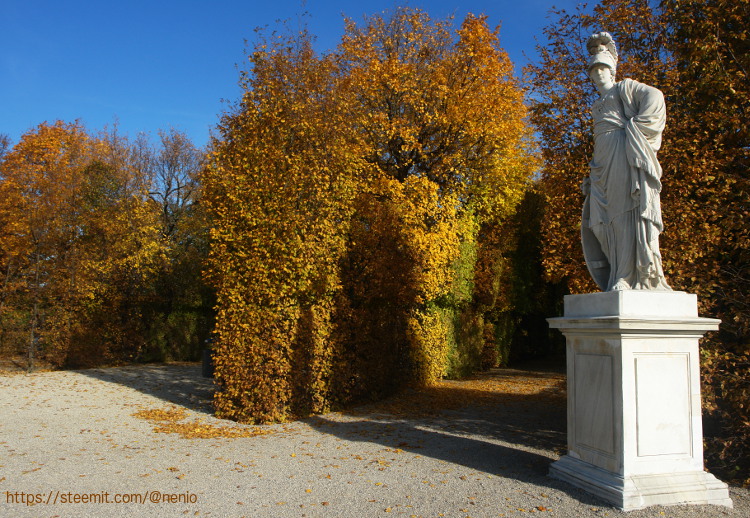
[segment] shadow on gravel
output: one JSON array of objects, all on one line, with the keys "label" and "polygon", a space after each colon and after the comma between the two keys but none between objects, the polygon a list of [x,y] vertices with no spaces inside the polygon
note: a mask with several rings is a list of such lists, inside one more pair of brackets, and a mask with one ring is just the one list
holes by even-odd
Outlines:
[{"label": "shadow on gravel", "polygon": [[365,420],[345,422],[330,421],[324,418],[318,417],[306,421],[320,431],[354,443],[359,442],[374,443],[388,448],[397,449],[463,466],[483,473],[501,476],[533,475],[541,478],[546,475],[551,458],[536,452],[530,451],[521,445],[515,447],[492,439],[466,435],[447,428],[437,428],[435,424],[422,421],[409,421]]},{"label": "shadow on gravel", "polygon": [[[548,477],[549,467],[566,449],[566,404],[532,401],[523,396],[504,395],[499,398],[497,407],[472,407],[444,413],[437,416],[416,419],[400,418],[396,419],[381,415],[375,415],[355,421],[337,421],[320,415],[304,421],[322,433],[329,434],[347,441],[376,444],[396,451],[401,450],[467,468],[476,472],[465,475],[469,479],[489,475],[516,480],[543,488],[556,488],[586,505],[598,506],[607,505],[599,499],[565,483]],[[428,479],[434,473],[424,473]]]},{"label": "shadow on gravel", "polygon": [[91,369],[77,371],[84,375],[100,380],[121,385],[158,398],[168,403],[179,405],[191,410],[209,414],[213,413],[212,402],[214,387],[213,379],[201,377],[201,364],[170,364],[168,365],[141,365],[113,368]]},{"label": "shadow on gravel", "polygon": [[[601,500],[547,476],[549,466],[566,449],[566,411],[564,393],[564,379],[553,373],[500,369],[483,376],[497,383],[507,383],[510,388],[519,383],[538,383],[549,387],[532,394],[518,394],[467,387],[461,382],[424,392],[401,395],[388,401],[360,407],[343,413],[358,420],[340,420],[323,416],[313,416],[302,421],[320,432],[354,443],[371,443],[468,468],[477,472],[466,477],[491,475],[561,490],[585,504],[602,505]],[[158,398],[169,404],[179,405],[191,410],[212,415],[213,380],[201,377],[201,365],[185,364],[165,365],[144,365],[115,368],[81,370],[81,374],[104,381],[118,384]]]},{"label": "shadow on gravel", "polygon": [[[347,441],[377,444],[389,449],[400,450],[467,468],[478,472],[467,477],[489,475],[511,479],[559,490],[587,505],[607,505],[595,497],[547,476],[550,464],[564,454],[567,448],[565,378],[558,372],[533,372],[509,369],[497,369],[466,382],[458,382],[396,397],[391,400],[358,408],[343,414],[359,419],[352,421],[317,416],[304,420],[313,428]],[[443,405],[449,406],[448,410],[440,410]]]}]

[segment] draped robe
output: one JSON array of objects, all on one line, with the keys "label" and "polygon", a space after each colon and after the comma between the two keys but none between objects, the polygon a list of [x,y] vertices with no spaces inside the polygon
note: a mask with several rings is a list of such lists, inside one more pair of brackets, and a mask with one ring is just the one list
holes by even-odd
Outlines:
[{"label": "draped robe", "polygon": [[666,122],[666,111],[663,95],[659,90],[630,79],[625,79],[615,85],[591,106],[594,123],[594,151],[590,166],[590,190],[584,202],[582,229],[582,242],[587,265],[594,279],[603,291],[627,289],[670,289],[664,278],[658,240],[659,235],[663,228],[659,198],[662,170],[656,155],[661,143],[661,136]]}]

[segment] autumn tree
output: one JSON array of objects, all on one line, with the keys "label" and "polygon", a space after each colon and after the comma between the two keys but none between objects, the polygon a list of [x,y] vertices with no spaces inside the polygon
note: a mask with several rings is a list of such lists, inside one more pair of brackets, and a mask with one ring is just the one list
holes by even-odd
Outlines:
[{"label": "autumn tree", "polygon": [[674,176],[677,187],[669,192],[668,204],[679,221],[670,246],[680,257],[673,268],[673,275],[684,289],[698,293],[706,312],[723,320],[719,332],[704,343],[702,371],[708,412],[720,419],[723,429],[708,439],[707,450],[711,464],[722,465],[726,476],[750,481],[750,371],[750,140],[748,121],[750,115],[750,2],[719,0],[696,1],[668,0],[662,3],[662,15],[668,31],[668,43],[680,75],[672,102],[672,111],[677,124],[669,139],[671,166],[668,172]]},{"label": "autumn tree", "polygon": [[3,249],[3,282],[2,305],[3,333],[6,337],[15,328],[24,330],[29,367],[32,367],[41,336],[46,330],[46,321],[57,316],[49,314],[55,299],[60,301],[58,306],[69,306],[74,297],[78,271],[74,243],[77,239],[78,229],[76,196],[80,183],[79,172],[85,168],[90,156],[90,142],[81,125],[58,123],[54,125],[43,124],[35,130],[24,135],[19,143],[2,159],[2,171],[0,220]]},{"label": "autumn tree", "polygon": [[173,128],[167,131],[159,131],[159,144],[157,148],[152,150],[150,159],[147,166],[150,177],[150,188],[149,197],[160,206],[162,218],[162,231],[166,237],[171,237],[179,230],[181,221],[193,207],[197,200],[199,191],[198,176],[203,166],[205,152],[195,147],[186,134]]},{"label": "autumn tree", "polygon": [[[453,35],[451,21],[434,22],[424,13],[405,9],[396,11],[390,18],[372,16],[359,27],[349,20],[342,44],[346,69],[357,82],[356,92],[363,119],[364,139],[370,151],[366,158],[386,177],[400,182],[393,185],[410,192],[410,184],[423,177],[436,189],[449,224],[442,233],[430,233],[412,241],[425,247],[409,270],[423,272],[425,279],[401,285],[428,287],[432,283],[432,292],[408,297],[387,297],[390,317],[394,315],[393,308],[400,306],[412,341],[422,333],[443,329],[443,336],[433,334],[423,341],[421,357],[412,360],[429,362],[432,380],[451,372],[455,375],[476,369],[484,339],[484,307],[479,308],[476,294],[482,297],[497,290],[498,261],[502,261],[494,246],[488,246],[488,235],[508,216],[521,196],[534,161],[529,151],[530,136],[523,122],[525,111],[521,91],[512,75],[512,65],[498,43],[498,31],[489,29],[483,17],[468,16]],[[404,232],[419,227],[414,221],[400,221],[406,228],[384,227],[385,232]],[[436,215],[427,213],[423,223],[427,231],[438,229],[428,222],[441,220]],[[389,256],[388,249],[369,256],[376,260]],[[447,360],[441,343],[451,343]],[[398,263],[399,257],[392,257],[386,263]],[[394,342],[390,339],[375,338],[377,342]],[[429,259],[433,264],[419,263]]]},{"label": "autumn tree", "polygon": [[342,43],[334,52],[316,56],[308,33],[260,39],[250,55],[251,69],[242,76],[243,98],[235,110],[224,117],[203,181],[213,220],[210,277],[218,290],[217,373],[221,389],[216,400],[219,415],[242,420],[275,420],[326,408],[341,401],[377,397],[408,383],[428,383],[446,374],[451,362],[451,344],[472,337],[479,357],[487,331],[475,296],[496,281],[498,258],[484,257],[486,275],[475,275],[484,234],[501,223],[520,199],[534,166],[522,97],[510,63],[484,18],[469,16],[455,33],[449,21],[435,22],[421,11],[400,8],[389,17],[373,16],[360,25],[348,20]]},{"label": "autumn tree", "polygon": [[343,89],[333,57],[314,55],[310,36],[304,32],[295,37],[275,35],[270,42],[262,38],[249,57],[252,68],[240,78],[245,92],[237,110],[223,117],[211,161],[204,175],[206,199],[213,217],[210,277],[217,288],[217,315],[216,374],[222,389],[216,398],[217,414],[245,421],[283,420],[293,413],[324,410],[329,406],[335,341],[330,340],[332,315],[339,286],[338,262],[343,252],[357,178],[363,176],[364,162],[346,124],[348,109],[346,96],[337,94]]},{"label": "autumn tree", "polygon": [[0,161],[3,157],[11,147],[11,140],[9,136],[5,134],[0,134]]},{"label": "autumn tree", "polygon": [[206,151],[196,147],[185,133],[172,128],[158,133],[157,143],[137,147],[139,167],[145,172],[149,197],[159,216],[159,229],[164,249],[164,256],[153,284],[152,303],[145,308],[149,325],[149,357],[156,360],[177,359],[197,359],[213,326],[213,307],[215,303],[213,291],[203,280],[202,274],[208,253],[208,239],[209,223],[201,201],[200,174],[205,162]]},{"label": "autumn tree", "polygon": [[134,307],[132,294],[142,292],[142,281],[160,252],[153,211],[149,209],[141,181],[123,164],[118,162],[109,142],[89,135],[80,123],[57,123],[41,125],[25,134],[0,163],[2,173],[0,215],[0,237],[3,246],[2,271],[3,332],[26,335],[30,367],[37,350],[56,365],[78,365],[136,358],[139,342],[133,340],[139,311],[124,312],[125,307]]},{"label": "autumn tree", "polygon": [[[126,298],[113,298],[125,304],[122,309],[123,319],[133,321],[131,342],[139,342],[137,357],[138,361],[198,360],[213,325],[213,291],[201,278],[208,251],[208,222],[200,200],[199,174],[204,162],[205,150],[196,147],[184,133],[174,129],[160,131],[155,143],[145,134],[140,134],[133,140],[113,126],[95,135],[102,143],[102,159],[111,170],[127,177],[125,192],[137,200],[150,217],[147,229],[157,232],[148,239],[141,237],[142,242],[156,245],[158,249],[148,269],[136,269],[116,282],[121,293],[128,293]],[[133,227],[130,232],[137,235],[138,227]]]}]

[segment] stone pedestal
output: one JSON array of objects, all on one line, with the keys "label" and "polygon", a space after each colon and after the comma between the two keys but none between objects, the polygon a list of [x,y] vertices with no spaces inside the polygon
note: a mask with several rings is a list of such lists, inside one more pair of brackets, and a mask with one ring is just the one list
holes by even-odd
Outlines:
[{"label": "stone pedestal", "polygon": [[579,487],[606,500],[625,511],[660,504],[710,504],[732,506],[726,485],[703,470],[703,456],[698,341],[706,331],[718,329],[719,320],[697,317],[697,296],[681,292],[633,290],[565,296],[565,317],[548,319],[550,326],[562,330],[567,342],[568,432],[568,454],[550,466],[550,475]]}]

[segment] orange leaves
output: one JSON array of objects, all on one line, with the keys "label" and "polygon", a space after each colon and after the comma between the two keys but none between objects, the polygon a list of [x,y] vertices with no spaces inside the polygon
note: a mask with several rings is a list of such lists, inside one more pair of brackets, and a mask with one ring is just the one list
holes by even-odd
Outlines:
[{"label": "orange leaves", "polygon": [[142,419],[150,420],[156,422],[176,422],[184,419],[187,415],[184,409],[180,409],[175,407],[176,408],[164,409],[153,409],[149,410],[143,409],[133,414],[133,416]]},{"label": "orange leaves", "polygon": [[449,352],[455,342],[472,333],[453,329],[459,321],[484,333],[482,316],[460,319],[455,315],[467,309],[474,294],[473,273],[478,229],[484,223],[495,224],[514,210],[536,165],[530,149],[521,90],[511,75],[512,66],[483,18],[470,17],[454,35],[450,21],[434,21],[419,10],[399,9],[389,18],[369,17],[361,27],[349,20],[338,52],[320,56],[314,54],[308,33],[260,41],[250,55],[251,70],[242,75],[245,92],[239,110],[223,117],[211,160],[204,174],[207,205],[214,217],[209,276],[218,290],[217,373],[222,390],[215,396],[219,415],[246,421],[281,420],[356,399],[379,397],[407,383],[431,384],[447,373]]},{"label": "orange leaves", "polygon": [[[407,417],[411,418],[435,415],[442,412],[474,405],[489,407],[501,405],[508,401],[508,394],[529,401],[559,401],[565,399],[565,376],[561,374],[546,374],[542,376],[527,376],[517,371],[497,370],[483,373],[459,381],[441,380],[429,386],[409,390],[395,397],[362,408],[364,412],[386,413],[398,417]],[[404,443],[398,446],[409,446]]]},{"label": "orange leaves", "polygon": [[[271,430],[254,427],[219,426],[206,423],[202,420],[197,420],[190,422],[182,422],[187,416],[184,410],[180,408],[172,408],[168,409],[160,409],[142,410],[133,414],[134,417],[151,421],[158,424],[154,429],[154,433],[177,433],[184,439],[228,438],[244,438],[270,434]],[[178,471],[178,468],[167,468],[171,471]]]},{"label": "orange leaves", "polygon": [[[106,299],[111,313],[116,297],[111,289],[114,272],[146,270],[160,252],[156,227],[146,200],[142,181],[118,153],[115,142],[107,136],[91,137],[79,123],[67,124],[59,121],[54,124],[43,124],[25,134],[1,162],[0,203],[0,239],[4,253],[0,258],[3,274],[7,276],[2,285],[3,310],[16,315],[27,315],[33,337],[29,343],[30,354],[39,345],[49,360],[56,364],[80,365],[84,362],[96,363],[107,358],[106,327],[101,320],[95,324],[91,321],[97,307]],[[95,334],[98,342],[93,349],[82,336]],[[3,318],[4,326],[10,320]]]},{"label": "orange leaves", "polygon": [[324,345],[330,329],[331,298],[339,288],[337,278],[338,259],[341,255],[358,171],[363,166],[354,142],[348,140],[343,119],[349,111],[336,92],[342,87],[336,77],[332,60],[315,56],[304,32],[295,41],[276,40],[251,55],[252,73],[247,75],[241,111],[223,118],[221,135],[204,176],[207,204],[215,219],[208,273],[218,290],[217,349],[217,376],[226,388],[216,396],[217,414],[243,421],[282,421],[292,413],[322,411],[331,403],[327,397],[330,381],[330,353]]},{"label": "orange leaves", "polygon": [[377,16],[370,18],[366,27],[361,28],[349,21],[342,46],[352,88],[359,99],[358,112],[363,121],[365,143],[370,147],[369,158],[381,171],[401,181],[411,175],[424,176],[439,185],[442,190],[454,193],[467,202],[472,201],[486,210],[507,214],[520,199],[524,182],[535,169],[529,146],[530,133],[524,121],[525,111],[522,93],[511,73],[512,65],[504,52],[499,48],[497,31],[490,31],[484,18],[468,16],[452,40],[449,22],[432,21],[426,13],[416,10],[398,9],[389,20]]}]

